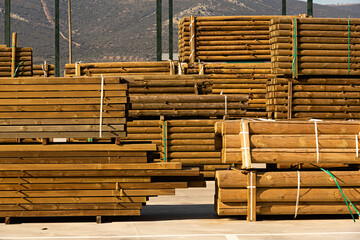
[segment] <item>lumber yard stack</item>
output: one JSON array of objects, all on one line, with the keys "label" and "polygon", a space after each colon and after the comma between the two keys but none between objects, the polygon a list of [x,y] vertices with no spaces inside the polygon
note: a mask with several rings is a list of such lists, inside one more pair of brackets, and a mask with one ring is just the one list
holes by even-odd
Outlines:
[{"label": "lumber yard stack", "polygon": [[207,16],[195,17],[192,15],[179,21],[179,58],[180,62],[194,63],[199,61],[212,62],[237,61],[269,61],[271,57],[270,53],[269,32],[269,24],[271,19],[282,17],[280,16]]},{"label": "lumber yard stack", "polygon": [[184,73],[189,75],[204,74],[208,77],[208,81],[212,84],[212,94],[218,95],[220,94],[225,95],[230,97],[234,94],[246,94],[250,96],[247,102],[248,107],[241,117],[259,117],[263,118],[267,116],[266,109],[266,102],[265,98],[266,94],[266,88],[268,79],[272,77],[271,72],[271,63],[196,63],[194,64],[181,64]]},{"label": "lumber yard stack", "polygon": [[[215,211],[221,216],[235,215],[246,216],[249,221],[256,221],[256,215],[289,215],[312,214],[341,214],[356,213],[360,203],[358,194],[359,182],[359,131],[360,121],[295,121],[264,121],[244,119],[235,121],[223,121],[216,124],[215,131],[222,136],[222,162],[237,165],[230,171],[216,171]],[[350,209],[343,201],[350,200],[355,207]],[[257,169],[256,164],[265,163],[267,168]],[[347,196],[343,200],[342,192]],[[309,163],[313,169],[308,169]]]},{"label": "lumber yard stack", "polygon": [[360,39],[360,19],[318,18],[294,18],[289,17],[273,19],[270,22],[270,35],[271,49],[272,73],[279,74],[296,78],[299,76],[320,75],[340,75],[344,76],[355,75],[360,75],[358,54]]},{"label": "lumber yard stack", "polygon": [[82,76],[98,76],[102,75],[107,76],[118,76],[124,74],[129,74],[134,75],[138,74],[142,75],[146,74],[155,75],[171,75],[175,74],[176,63],[173,61],[164,61],[160,62],[116,62],[94,63],[85,63],[65,64],[65,77]]},{"label": "lumber yard stack", "polygon": [[203,186],[204,182],[199,177],[199,168],[183,168],[181,163],[155,163],[148,159],[148,153],[156,150],[155,144],[123,144],[119,145],[108,143],[50,143],[45,145],[37,143],[12,145],[0,144],[1,155],[0,160],[0,217],[6,217],[8,222],[10,217],[81,216],[134,216],[139,215],[142,207],[150,197],[161,195],[175,195],[175,188],[185,188],[189,186]]},{"label": "lumber yard stack", "polygon": [[33,65],[33,77],[54,77],[55,75],[55,65],[47,64],[46,62],[43,64]]},{"label": "lumber yard stack", "polygon": [[0,45],[0,78],[7,77],[14,77],[32,76],[32,59],[33,49],[28,47],[17,47],[17,44],[14,45],[14,47],[7,47],[4,45]]},{"label": "lumber yard stack", "polygon": [[[291,215],[295,217],[298,215],[322,215],[326,214],[330,215],[347,214],[351,212],[352,216],[357,215],[360,204],[359,188],[360,184],[360,171],[333,171],[329,172],[319,171],[250,171],[229,170],[216,171],[216,181],[215,210],[219,216],[246,216],[249,221],[255,221],[257,216],[270,215]],[[350,207],[345,204],[342,192],[351,202]],[[338,182],[341,187],[340,191],[334,179]],[[333,179],[328,173],[333,174]]]},{"label": "lumber yard stack", "polygon": [[128,86],[126,82],[122,82],[119,77],[93,77],[59,78],[30,77],[26,78],[4,78],[0,80],[1,85],[0,90],[1,101],[0,108],[0,138],[45,138],[98,137],[121,138],[126,137],[126,126],[128,95]]}]

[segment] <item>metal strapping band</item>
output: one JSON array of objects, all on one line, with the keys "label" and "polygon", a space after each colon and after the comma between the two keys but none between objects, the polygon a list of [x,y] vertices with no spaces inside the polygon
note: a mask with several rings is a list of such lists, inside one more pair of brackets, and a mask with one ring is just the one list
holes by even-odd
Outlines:
[{"label": "metal strapping band", "polygon": [[254,198],[252,189],[256,188],[256,186],[253,186],[253,173],[254,172],[250,171],[250,186],[247,187],[250,188],[250,221],[253,221],[253,198]]},{"label": "metal strapping band", "polygon": [[[244,146],[242,147],[245,149],[249,149],[251,148],[247,146],[246,143],[246,138],[245,134],[249,132],[245,132],[245,122],[242,118],[241,122],[242,124],[242,132],[239,133],[242,133]],[[251,163],[249,161],[251,160],[248,158],[248,154],[245,153],[244,156],[245,154],[245,168],[249,168]]]},{"label": "metal strapping band", "polygon": [[317,121],[315,121],[315,131],[316,143],[316,147],[317,161],[315,162],[319,163],[319,147],[318,136]]},{"label": "metal strapping band", "polygon": [[102,124],[103,118],[102,120],[103,116],[103,100],[104,92],[103,94],[104,82],[104,77],[105,76],[101,75],[101,96],[100,107],[100,111],[99,128],[99,137],[102,138]]},{"label": "metal strapping band", "polygon": [[296,218],[298,214],[298,209],[300,194],[300,188],[301,180],[300,171],[297,171],[298,177],[298,182],[297,193],[296,204],[295,209],[295,213],[294,218]]},{"label": "metal strapping band", "polygon": [[358,135],[356,135],[356,157],[359,157],[359,145],[358,147],[359,143],[358,145],[359,138],[358,140]]}]

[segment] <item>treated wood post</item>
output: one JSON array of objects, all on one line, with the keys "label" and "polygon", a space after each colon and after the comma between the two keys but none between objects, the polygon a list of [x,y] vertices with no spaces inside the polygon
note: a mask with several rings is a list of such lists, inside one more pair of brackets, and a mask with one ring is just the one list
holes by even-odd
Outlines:
[{"label": "treated wood post", "polygon": [[17,33],[13,33],[12,38],[12,44],[11,48],[12,52],[11,57],[11,77],[15,77],[16,65],[16,57],[17,41]]}]

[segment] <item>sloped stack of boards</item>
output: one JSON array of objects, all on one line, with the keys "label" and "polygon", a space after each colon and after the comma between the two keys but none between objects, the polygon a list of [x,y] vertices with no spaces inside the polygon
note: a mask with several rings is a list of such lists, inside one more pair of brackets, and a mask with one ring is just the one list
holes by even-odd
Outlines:
[{"label": "sloped stack of boards", "polygon": [[205,177],[214,177],[214,169],[226,169],[228,164],[224,165],[221,163],[219,142],[215,136],[213,129],[217,119],[181,119],[179,120],[166,120],[162,121],[158,120],[134,120],[127,123],[127,138],[123,142],[146,141],[151,142],[157,145],[157,150],[155,158],[159,161],[170,162],[180,162],[184,166],[200,166],[200,173]]},{"label": "sloped stack of boards", "polygon": [[271,19],[282,17],[280,16],[202,16],[200,17],[188,16],[179,21],[179,60],[182,62],[194,63],[200,61],[210,62],[231,61],[259,61],[270,60],[269,25]]},{"label": "sloped stack of boards", "polygon": [[359,151],[359,130],[360,122],[356,121],[302,121],[298,120],[290,121],[267,121],[251,120],[242,119],[244,120],[223,121],[216,124],[215,131],[222,136],[222,163],[230,163],[240,164],[243,169],[252,169],[252,163],[281,164],[290,164],[294,165],[301,164],[322,164],[327,167],[337,166],[345,166],[348,164],[360,164]]},{"label": "sloped stack of boards", "polygon": [[13,77],[16,71],[16,77],[20,77],[27,76],[32,76],[32,55],[33,49],[28,47],[22,47],[24,48],[17,47],[11,48],[13,47],[7,47],[4,45],[0,45],[0,78],[7,77]]},{"label": "sloped stack of boards", "polygon": [[249,94],[249,99],[247,102],[248,107],[241,117],[261,117],[263,118],[267,116],[266,109],[266,102],[265,98],[266,92],[266,84],[268,79],[271,78],[271,63],[196,63],[194,64],[181,64],[183,73],[191,75],[204,74],[208,77],[208,81],[212,84],[212,94],[218,95],[219,94],[230,96],[234,94]]},{"label": "sloped stack of boards", "polygon": [[298,79],[279,77],[274,77],[268,81],[266,98],[268,117],[277,119],[294,118],[338,119],[360,119],[360,88],[358,84],[360,82],[360,78],[355,76],[351,77],[320,77],[302,77]]},{"label": "sloped stack of boards", "polygon": [[107,76],[118,76],[124,74],[129,74],[134,75],[138,74],[142,75],[146,74],[157,75],[171,75],[175,74],[175,62],[171,61],[164,61],[160,62],[116,62],[94,63],[85,63],[65,64],[65,77],[82,76],[98,76],[102,75]]},{"label": "sloped stack of boards", "polygon": [[[351,204],[349,209],[344,201],[342,194],[338,188],[333,178],[323,171],[283,171],[279,172],[243,171],[235,170],[227,171],[224,170],[216,172],[215,210],[219,216],[247,216],[248,221],[255,221],[257,215],[292,215],[296,217],[298,215],[333,214],[348,214],[350,210],[354,215],[358,214]],[[332,173],[336,178],[343,192],[358,210],[360,207],[360,196],[359,192],[360,184],[360,171],[333,171]]]},{"label": "sloped stack of boards", "polygon": [[360,75],[359,65],[360,63],[359,57],[360,41],[360,19],[332,18],[294,18],[289,17],[285,18],[278,18],[270,20],[270,35],[271,49],[272,73],[295,77],[303,75]]},{"label": "sloped stack of boards", "polygon": [[39,78],[32,77],[28,78],[4,78],[0,80],[0,138],[32,138],[85,137],[89,138],[94,137],[107,137],[118,138],[126,136],[126,105],[128,101],[127,87],[127,83],[121,82],[119,77],[107,77],[103,78],[99,77],[57,78]]},{"label": "sloped stack of boards", "polygon": [[162,195],[175,195],[175,188],[185,188],[189,186],[203,186],[204,182],[199,179],[199,168],[183,168],[181,163],[154,163],[149,161],[147,156],[149,152],[157,150],[155,144],[128,144],[118,145],[114,144],[78,143],[53,143],[48,145],[34,144],[0,145],[0,217],[33,217],[56,216],[130,216],[139,215],[143,204],[151,197]]}]

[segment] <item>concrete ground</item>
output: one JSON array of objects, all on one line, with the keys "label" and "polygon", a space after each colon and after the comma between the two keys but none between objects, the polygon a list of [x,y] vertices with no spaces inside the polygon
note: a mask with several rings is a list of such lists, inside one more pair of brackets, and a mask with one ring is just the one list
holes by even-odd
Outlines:
[{"label": "concrete ground", "polygon": [[79,239],[83,240],[106,239],[118,240],[133,239],[152,240],[156,239],[179,240],[189,239],[194,240],[269,240],[278,239],[295,240],[324,240],[360,240],[360,221],[354,223],[347,215],[340,219],[330,219],[326,217],[319,219],[306,218],[302,217],[295,220],[290,218],[276,219],[264,219],[258,222],[248,223],[244,219],[224,218],[217,217],[213,209],[214,182],[208,182],[208,187],[204,189],[183,189],[177,190],[177,196],[164,196],[151,199],[147,206],[143,209],[141,217],[119,218],[102,218],[106,222],[102,224],[95,224],[95,218],[49,218],[21,219],[10,225],[0,224],[0,240],[18,239],[39,240],[54,239],[58,240]]}]

